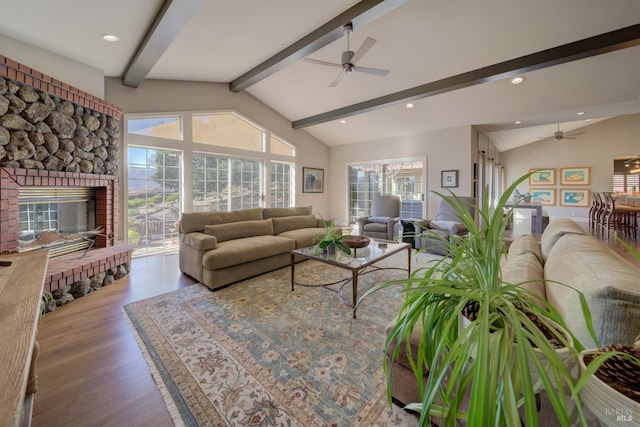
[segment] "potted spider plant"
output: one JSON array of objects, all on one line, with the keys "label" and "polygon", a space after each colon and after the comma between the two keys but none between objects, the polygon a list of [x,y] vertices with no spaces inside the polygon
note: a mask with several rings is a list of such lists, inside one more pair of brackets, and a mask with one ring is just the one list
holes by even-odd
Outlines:
[{"label": "potted spider plant", "polygon": [[351,249],[345,242],[346,236],[343,235],[340,227],[334,222],[336,221],[332,219],[327,222],[322,218],[324,226],[324,230],[312,239],[312,243],[317,245],[317,249],[332,255],[336,253],[336,248],[347,254],[351,254]]},{"label": "potted spider plant", "polygon": [[[555,309],[519,284],[504,283],[501,273],[501,258],[506,252],[504,233],[513,208],[504,208],[517,186],[528,178],[528,173],[515,181],[492,207],[485,196],[482,206],[477,208],[478,223],[470,214],[464,202],[452,193],[452,205],[469,234],[447,242],[450,255],[414,271],[408,279],[395,280],[373,287],[364,297],[385,287],[403,285],[400,293],[404,299],[393,327],[386,336],[385,351],[396,361],[401,351],[407,351],[418,386],[418,393],[422,400],[406,406],[420,413],[420,425],[428,425],[431,417],[440,418],[448,425],[455,425],[460,420],[466,421],[466,426],[520,426],[522,421],[528,426],[538,426],[537,393],[544,388],[560,423],[569,426],[571,406],[565,391],[573,392],[576,385],[566,358],[576,360],[582,347],[575,337],[571,339],[561,331],[567,327]],[[470,304],[478,306],[475,317],[466,327],[461,327],[461,314]],[[411,350],[409,337],[417,324],[423,329],[415,352]],[[580,420],[585,420],[579,395],[574,394],[576,406]],[[586,320],[590,318],[584,297],[579,293]],[[558,341],[568,354],[561,355],[552,341]],[[388,377],[392,374],[386,358],[383,366]],[[387,378],[389,400],[391,379]]]}]

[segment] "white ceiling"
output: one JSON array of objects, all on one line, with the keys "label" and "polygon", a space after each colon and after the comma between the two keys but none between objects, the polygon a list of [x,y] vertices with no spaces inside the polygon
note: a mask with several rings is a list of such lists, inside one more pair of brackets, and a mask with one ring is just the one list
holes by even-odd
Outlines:
[{"label": "white ceiling", "polygon": [[[351,50],[356,50],[367,36],[378,40],[357,65],[392,70],[387,78],[358,73],[347,76],[336,89],[328,87],[340,70],[298,61],[248,88],[248,92],[292,121],[297,120],[535,52],[640,23],[640,0],[411,0],[406,4],[355,30],[350,38]],[[551,136],[558,126],[565,132],[588,125],[600,119],[625,114],[640,113],[640,45],[524,74],[526,82],[514,87],[506,78],[414,101],[413,110],[398,105],[348,117],[343,125],[337,120],[304,128],[323,142],[333,146],[466,125],[479,125],[502,151]],[[359,2],[354,0],[203,0],[197,11],[151,70],[146,78],[222,82],[229,82]],[[164,1],[160,0],[0,0],[0,33],[104,70],[105,76],[122,76]],[[339,63],[341,54],[348,42],[344,37],[311,54],[310,58]],[[104,42],[99,35],[110,32],[121,37],[118,43]]]}]

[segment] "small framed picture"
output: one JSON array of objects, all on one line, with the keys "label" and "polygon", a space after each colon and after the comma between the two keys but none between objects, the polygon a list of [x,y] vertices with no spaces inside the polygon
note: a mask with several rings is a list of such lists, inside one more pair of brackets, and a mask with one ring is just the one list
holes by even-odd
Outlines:
[{"label": "small framed picture", "polygon": [[458,188],[458,170],[441,170],[441,188]]},{"label": "small framed picture", "polygon": [[560,205],[570,207],[590,207],[590,189],[560,189]]},{"label": "small framed picture", "polygon": [[528,171],[532,174],[529,177],[529,186],[550,186],[555,185],[555,168],[542,168],[540,169],[531,169]]},{"label": "small framed picture", "polygon": [[590,185],[590,167],[573,167],[571,168],[561,168],[560,170],[561,180],[560,185]]},{"label": "small framed picture", "polygon": [[531,195],[531,202],[537,202],[545,206],[556,206],[556,189],[540,189],[532,188],[528,191]]},{"label": "small framed picture", "polygon": [[324,169],[305,167],[303,167],[303,184],[302,191],[305,193],[324,193]]}]

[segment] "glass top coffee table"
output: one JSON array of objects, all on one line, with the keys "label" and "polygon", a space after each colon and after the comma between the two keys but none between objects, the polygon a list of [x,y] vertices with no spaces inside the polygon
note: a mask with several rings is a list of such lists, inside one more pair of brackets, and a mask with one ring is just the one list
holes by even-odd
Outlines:
[{"label": "glass top coffee table", "polygon": [[[357,289],[359,276],[375,271],[392,269],[405,271],[410,275],[411,265],[411,245],[407,243],[383,242],[373,240],[366,248],[358,248],[355,253],[352,248],[352,254],[348,255],[339,251],[335,254],[326,254],[315,246],[297,249],[291,252],[291,287],[293,292],[295,285],[327,287],[333,285],[341,285],[338,289],[326,288],[337,293],[341,302],[353,308],[353,319],[357,318],[355,308],[358,301]],[[301,257],[308,260],[320,262],[351,271],[351,277],[328,283],[313,285],[300,283],[295,281],[295,259]],[[407,267],[380,267],[375,265],[380,261],[402,251],[407,251]],[[341,294],[343,289],[350,281],[352,285],[352,301],[345,301]]]}]

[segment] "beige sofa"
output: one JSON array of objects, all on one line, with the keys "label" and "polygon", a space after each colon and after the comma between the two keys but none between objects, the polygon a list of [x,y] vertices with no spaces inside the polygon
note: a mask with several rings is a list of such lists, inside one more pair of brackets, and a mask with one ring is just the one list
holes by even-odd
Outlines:
[{"label": "beige sofa", "polygon": [[179,267],[182,272],[194,278],[212,290],[244,279],[286,266],[290,263],[290,252],[294,249],[311,245],[312,239],[324,230],[324,222],[313,215],[311,206],[289,208],[259,208],[225,212],[201,212],[183,213],[180,222],[179,249]]},{"label": "beige sofa", "polygon": [[[592,236],[584,231],[582,227],[570,219],[558,218],[550,223],[543,233],[539,242],[531,235],[520,236],[513,241],[501,269],[504,282],[519,283],[531,281],[526,287],[551,303],[580,342],[587,348],[597,348],[586,327],[580,306],[578,293],[558,283],[569,285],[579,290],[584,294],[591,313],[594,327],[600,345],[612,343],[633,343],[640,332],[640,270]],[[391,363],[392,375],[391,389],[393,398],[402,403],[420,402],[417,384],[405,352],[401,352],[399,358]],[[422,329],[418,327],[412,331],[411,340],[412,352],[416,354]],[[387,332],[393,327],[392,323],[387,326]]]}]

